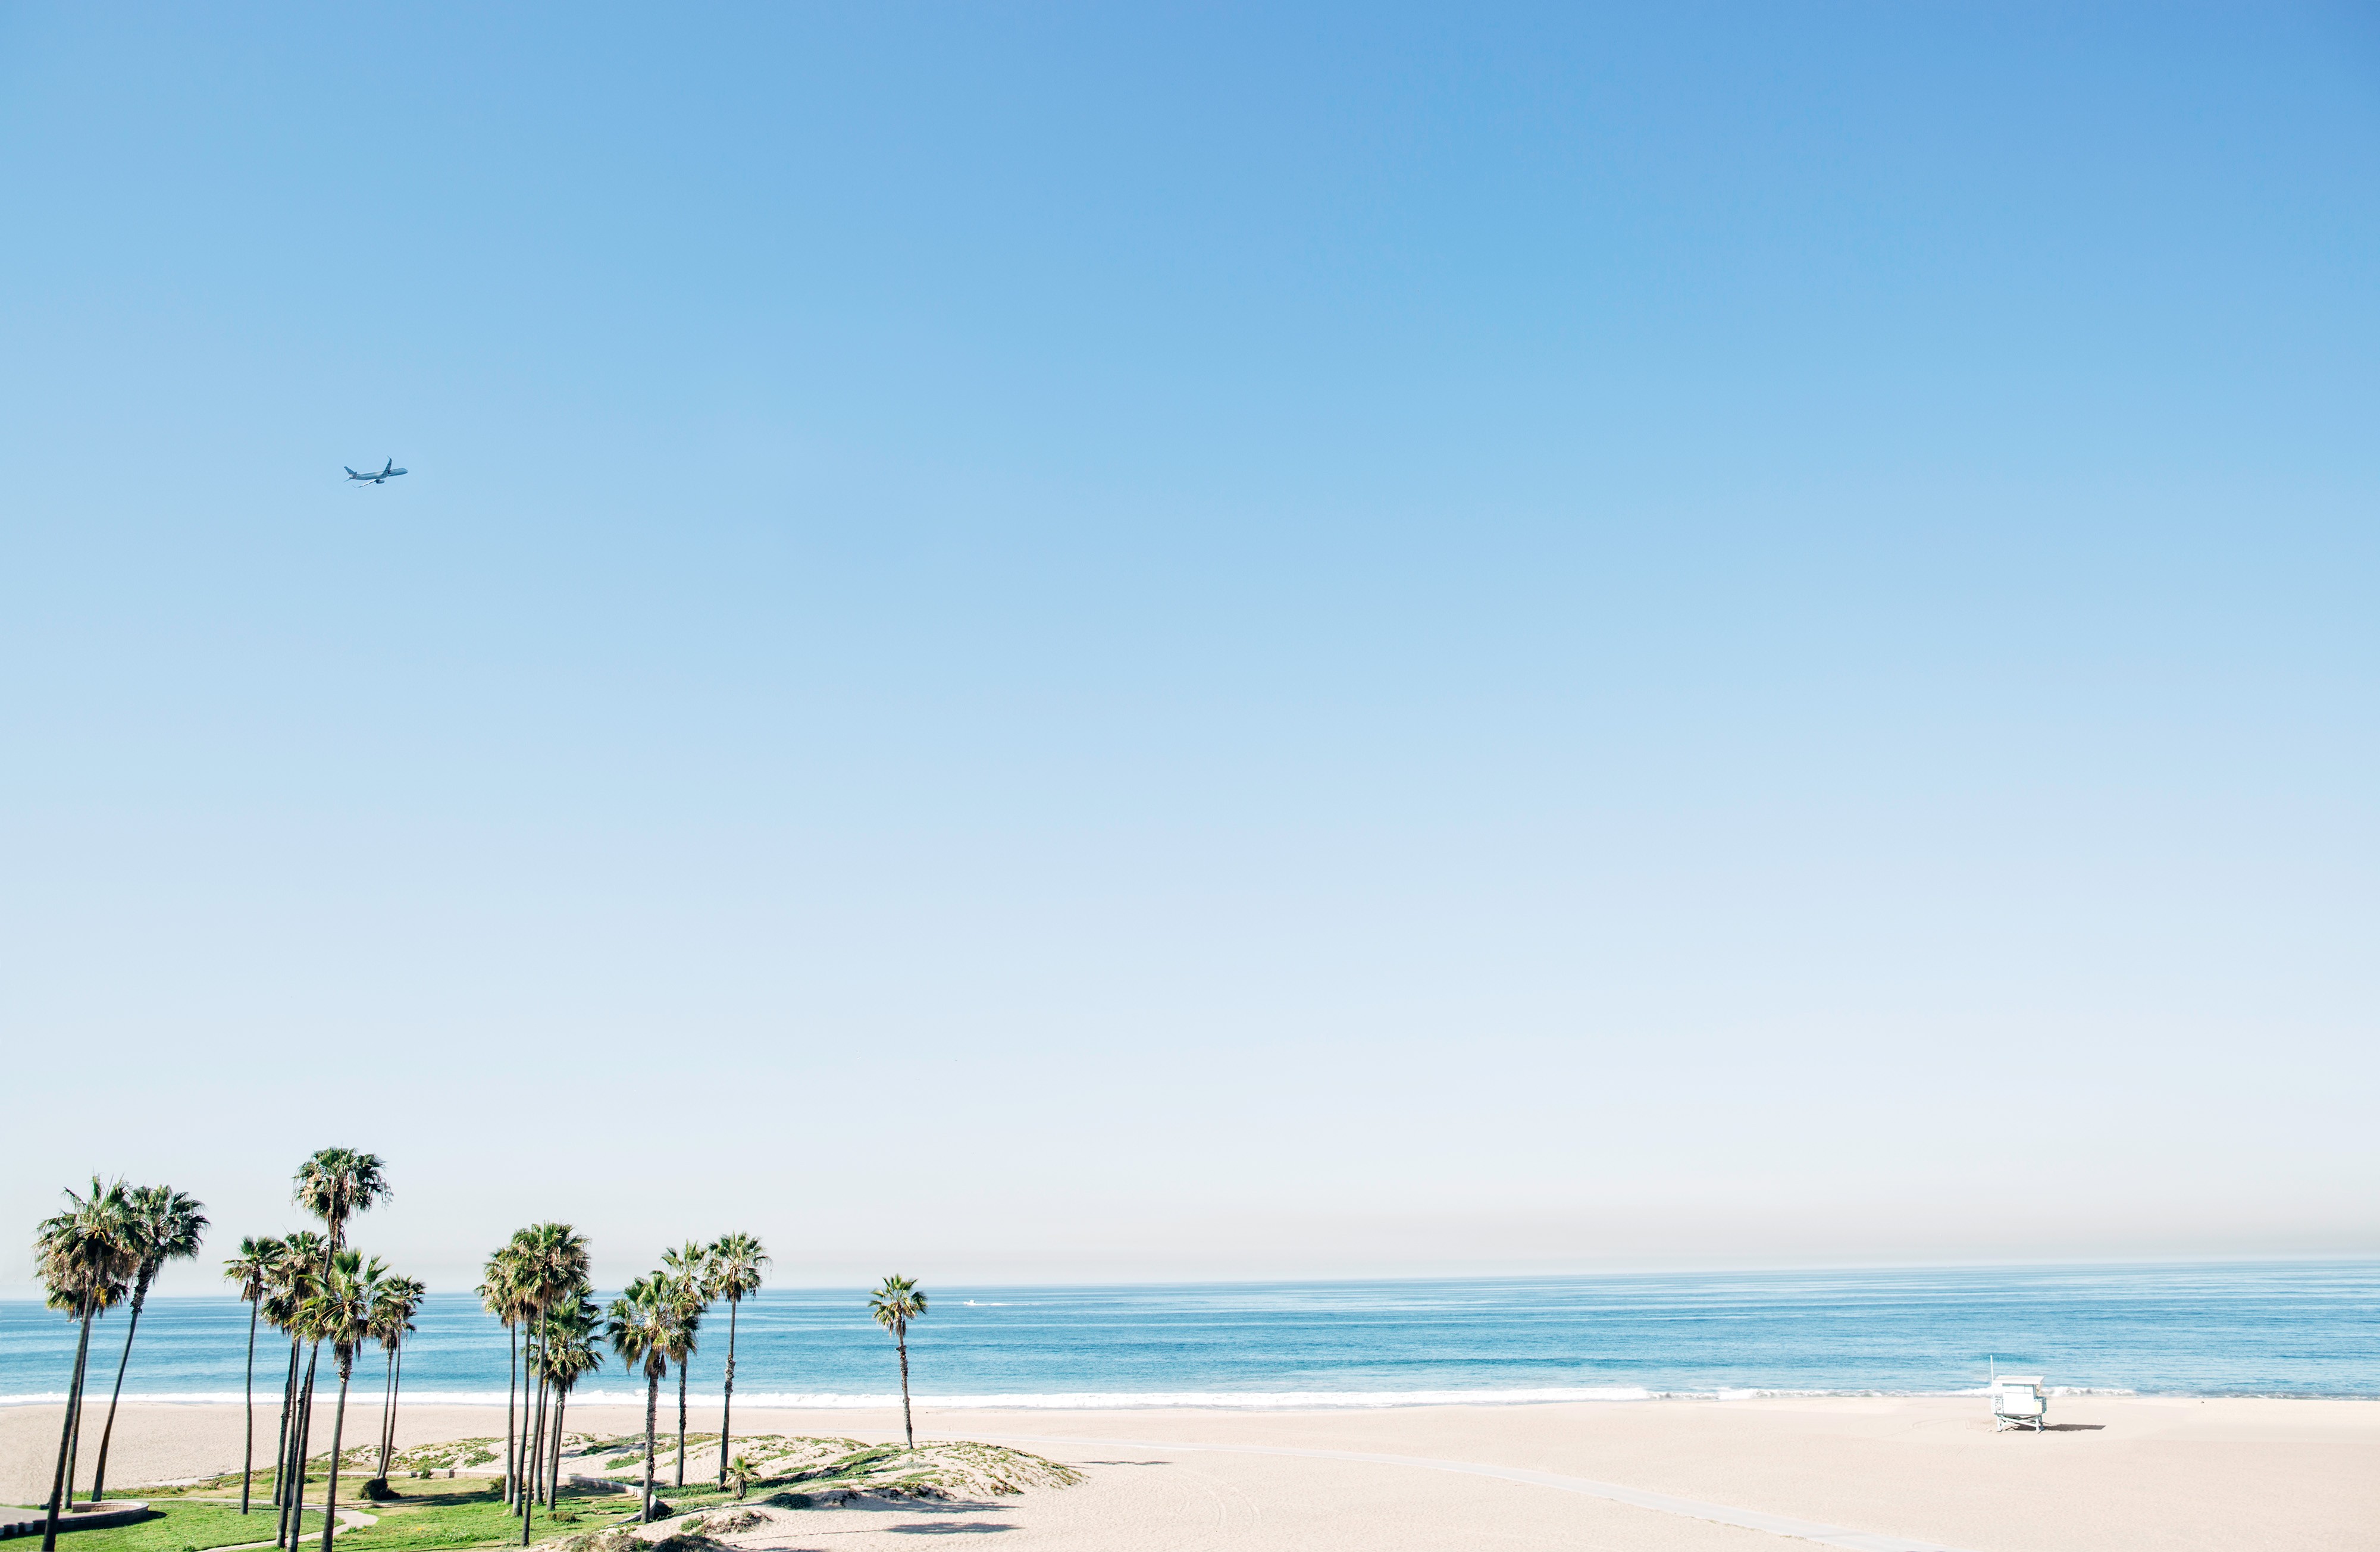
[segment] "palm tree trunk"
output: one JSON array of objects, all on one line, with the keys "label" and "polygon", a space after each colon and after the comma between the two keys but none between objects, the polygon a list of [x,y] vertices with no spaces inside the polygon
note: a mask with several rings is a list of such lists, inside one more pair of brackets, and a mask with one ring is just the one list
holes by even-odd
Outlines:
[{"label": "palm tree trunk", "polygon": [[395,1367],[395,1347],[390,1345],[384,1352],[383,1408],[378,1437],[378,1460],[375,1477],[384,1482],[388,1467],[390,1423],[393,1405],[393,1392]]},{"label": "palm tree trunk", "polygon": [[551,1377],[540,1376],[538,1437],[540,1442],[537,1473],[540,1489],[539,1497],[550,1504],[552,1485],[552,1474],[549,1463],[551,1439],[549,1426],[549,1407],[555,1393]]},{"label": "palm tree trunk", "polygon": [[244,1400],[245,1403],[245,1433],[241,1512],[244,1516],[249,1512],[250,1485],[252,1474],[253,1434],[253,1375],[257,1329],[261,1300],[251,1300],[251,1324],[249,1335]]},{"label": "palm tree trunk", "polygon": [[395,1400],[401,1396],[403,1351],[401,1337],[396,1355],[395,1372],[392,1385],[392,1414],[389,1425],[389,1449],[392,1456],[395,1453],[394,1441],[395,1419],[393,1409]]},{"label": "palm tree trunk", "polygon": [[273,1502],[277,1507],[284,1503],[289,1426],[294,1409],[298,1375],[298,1340],[293,1331],[288,1369],[285,1378],[279,1429],[276,1441]]},{"label": "palm tree trunk", "polygon": [[310,1351],[298,1393],[297,1408],[293,1418],[291,1449],[291,1493],[286,1510],[288,1522],[286,1546],[294,1552],[304,1540],[302,1515],[309,1465],[311,1412],[319,1357],[319,1341]]},{"label": "palm tree trunk", "polygon": [[304,1495],[300,1416],[304,1402],[304,1383],[302,1367],[293,1378],[288,1425],[278,1469],[282,1485],[281,1513],[276,1527],[276,1546],[295,1546],[298,1534],[291,1527],[302,1519],[301,1510]]},{"label": "palm tree trunk", "polygon": [[552,1466],[548,1475],[548,1495],[547,1505],[550,1510],[558,1510],[560,1462],[563,1453],[563,1421],[566,1407],[567,1390],[557,1385],[553,1392],[555,1408],[553,1434],[551,1446]]},{"label": "palm tree trunk", "polygon": [[538,1378],[534,1431],[536,1452],[532,1468],[530,1498],[533,1505],[542,1497],[547,1482],[545,1461],[545,1445],[547,1434],[547,1408],[551,1391],[550,1378],[543,1371],[543,1360],[550,1356],[550,1334],[540,1330],[540,1370]]},{"label": "palm tree trunk", "polygon": [[682,1489],[685,1485],[685,1473],[686,1441],[687,1386],[687,1361],[682,1357],[678,1363],[679,1391],[678,1400],[677,1455],[675,1464],[675,1485]]},{"label": "palm tree trunk", "polygon": [[69,1508],[73,1501],[79,1472],[79,1430],[86,1408],[88,1384],[87,1355],[79,1352],[77,1369],[73,1388],[75,1400],[70,1414],[69,1435],[67,1449],[65,1502]]},{"label": "palm tree trunk", "polygon": [[521,1440],[521,1483],[515,1508],[516,1512],[526,1512],[539,1492],[539,1465],[538,1395],[541,1382],[537,1376],[537,1344],[533,1331],[524,1342],[524,1362]]},{"label": "palm tree trunk", "polygon": [[542,1376],[539,1378],[533,1423],[529,1429],[530,1463],[520,1508],[522,1522],[520,1546],[527,1547],[530,1543],[534,1514],[543,1494],[544,1457],[543,1415],[544,1382]]},{"label": "palm tree trunk", "polygon": [[340,1380],[339,1397],[334,1416],[334,1442],[329,1477],[326,1485],[326,1499],[321,1552],[331,1552],[333,1538],[336,1526],[336,1494],[340,1463],[345,1406],[346,1401],[351,1368],[351,1359],[339,1364]]},{"label": "palm tree trunk", "polygon": [[94,1477],[90,1501],[102,1502],[105,1470],[113,1425],[128,1364],[129,1355],[152,1272],[145,1267],[137,1279],[126,1340],[103,1432],[102,1441],[95,1463]]},{"label": "palm tree trunk", "polygon": [[722,1422],[719,1462],[719,1485],[724,1488],[732,1440],[732,1400],[735,1369],[736,1318],[741,1298],[730,1297],[731,1313],[730,1343],[725,1364],[722,1396]]},{"label": "palm tree trunk", "polygon": [[[523,1546],[527,1546],[535,1508],[542,1493],[544,1407],[546,1385],[541,1367],[532,1357],[531,1369],[537,1373],[535,1399],[527,1428],[528,1461],[521,1508],[523,1522]],[[533,1355],[542,1351],[545,1337],[544,1323],[541,1314],[530,1348]]]},{"label": "palm tree trunk", "polygon": [[656,1447],[655,1438],[659,1375],[649,1371],[649,1392],[647,1414],[647,1437],[646,1465],[643,1501],[639,1522],[650,1522],[653,1517],[655,1459]]},{"label": "palm tree trunk", "polygon": [[905,1330],[896,1331],[896,1346],[899,1355],[903,1394],[905,1434],[908,1446],[914,1449],[914,1430],[911,1418],[911,1407],[909,1390],[909,1371],[905,1350]]},{"label": "palm tree trunk", "polygon": [[389,1363],[386,1396],[380,1441],[380,1477],[385,1482],[394,1451],[394,1407],[396,1392],[396,1369],[397,1347],[392,1346],[388,1352]]},{"label": "palm tree trunk", "polygon": [[74,1432],[74,1421],[79,1410],[92,1318],[95,1313],[89,1299],[85,1300],[74,1370],[71,1375],[57,1466],[45,1516],[43,1552],[55,1552],[62,1502],[71,1497],[71,1479],[69,1475],[70,1446]]},{"label": "palm tree trunk", "polygon": [[514,1396],[518,1377],[518,1333],[516,1326],[507,1321],[508,1340],[511,1351],[508,1371],[506,1476],[504,1487],[504,1501],[508,1504],[514,1503],[517,1473],[516,1449],[515,1441]]}]

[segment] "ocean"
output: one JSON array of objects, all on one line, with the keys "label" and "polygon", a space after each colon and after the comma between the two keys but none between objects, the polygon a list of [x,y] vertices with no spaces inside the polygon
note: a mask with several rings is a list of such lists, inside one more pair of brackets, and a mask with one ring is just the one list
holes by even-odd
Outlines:
[{"label": "ocean", "polygon": [[[938,1288],[910,1340],[914,1388],[923,1404],[945,1407],[1349,1406],[1767,1394],[1947,1394],[1978,1390],[1993,1364],[2070,1392],[2380,1398],[2380,1262],[1864,1270],[1173,1286]],[[893,1344],[865,1315],[863,1290],[771,1289],[745,1303],[739,1321],[737,1400],[744,1405],[880,1406],[898,1397]],[[127,1396],[166,1401],[239,1399],[248,1308],[228,1296],[152,1298],[134,1352]],[[406,1351],[406,1397],[414,1401],[502,1402],[507,1364],[505,1332],[467,1293],[432,1294]],[[73,1349],[73,1326],[31,1301],[0,1301],[0,1403],[61,1400]],[[716,1395],[728,1332],[723,1305],[706,1320],[691,1381],[697,1394]],[[574,1399],[641,1402],[643,1390],[610,1357]],[[93,1374],[110,1383],[125,1322],[118,1312],[96,1327]],[[287,1348],[267,1328],[259,1341],[259,1386],[275,1388]],[[359,1383],[379,1384],[378,1351],[358,1363]]]}]

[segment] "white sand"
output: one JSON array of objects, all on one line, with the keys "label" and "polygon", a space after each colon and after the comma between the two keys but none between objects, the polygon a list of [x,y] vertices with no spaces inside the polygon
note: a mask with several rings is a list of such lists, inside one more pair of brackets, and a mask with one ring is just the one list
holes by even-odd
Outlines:
[{"label": "white sand", "polygon": [[[1002,1548],[1362,1549],[1379,1552],[1500,1546],[1627,1549],[1780,1549],[1810,1543],[1524,1483],[1405,1465],[1233,1451],[1235,1447],[1398,1455],[1550,1473],[1976,1552],[2096,1552],[2106,1548],[2373,1552],[2380,1546],[2380,1402],[2071,1398],[2054,1403],[2058,1432],[1995,1435],[1979,1400],[1667,1401],[1280,1413],[1210,1412],[950,1412],[921,1414],[920,1434],[1011,1442],[1082,1468],[1086,1485],[983,1503],[808,1511],[774,1547],[914,1548],[919,1534],[991,1536]],[[113,1473],[126,1484],[237,1468],[238,1407],[140,1405],[119,1418]],[[56,1408],[0,1410],[0,1500],[38,1501],[55,1457]],[[898,1437],[897,1413],[737,1409],[737,1432]],[[502,1432],[501,1410],[426,1405],[401,1409],[401,1444]],[[642,1428],[641,1408],[593,1405],[570,1409],[571,1426],[617,1434]],[[349,1415],[350,1430],[370,1438],[376,1417]],[[702,1408],[692,1425],[715,1429],[716,1409]]]}]

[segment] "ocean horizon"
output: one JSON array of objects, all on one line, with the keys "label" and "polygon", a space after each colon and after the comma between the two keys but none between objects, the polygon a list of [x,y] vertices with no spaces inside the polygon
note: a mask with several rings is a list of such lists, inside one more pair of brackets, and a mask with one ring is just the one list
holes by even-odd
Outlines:
[{"label": "ocean horizon", "polygon": [[[1944,1395],[1979,1391],[1991,1369],[2039,1374],[2064,1393],[2380,1398],[2380,1261],[1598,1275],[1360,1281],[941,1289],[909,1340],[917,1402],[941,1408],[1348,1407],[1776,1395]],[[745,1302],[738,1321],[736,1400],[742,1406],[868,1407],[898,1402],[892,1344],[868,1318],[860,1290],[770,1289]],[[152,1297],[125,1383],[127,1399],[171,1403],[240,1400],[248,1306],[226,1294]],[[503,1405],[507,1335],[468,1292],[431,1294],[405,1350],[405,1401]],[[72,1324],[31,1300],[0,1300],[0,1405],[60,1401],[75,1340]],[[716,1400],[726,1351],[727,1311],[719,1305],[708,1316],[687,1381],[694,1397]],[[643,1401],[612,1355],[573,1397],[577,1404]],[[102,1392],[113,1380],[126,1318],[115,1311],[95,1326],[91,1373]],[[278,1386],[288,1344],[266,1328],[258,1338],[259,1390]],[[357,1385],[377,1388],[382,1361],[376,1348],[358,1360]]]}]

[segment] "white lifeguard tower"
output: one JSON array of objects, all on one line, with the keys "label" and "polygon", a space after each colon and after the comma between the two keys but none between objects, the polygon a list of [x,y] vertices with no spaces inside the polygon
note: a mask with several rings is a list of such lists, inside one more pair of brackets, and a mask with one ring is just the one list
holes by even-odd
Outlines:
[{"label": "white lifeguard tower", "polygon": [[1998,1376],[1995,1365],[1989,1383],[1989,1393],[1997,1432],[2015,1428],[2041,1432],[2046,1426],[2046,1391],[2042,1376]]}]

